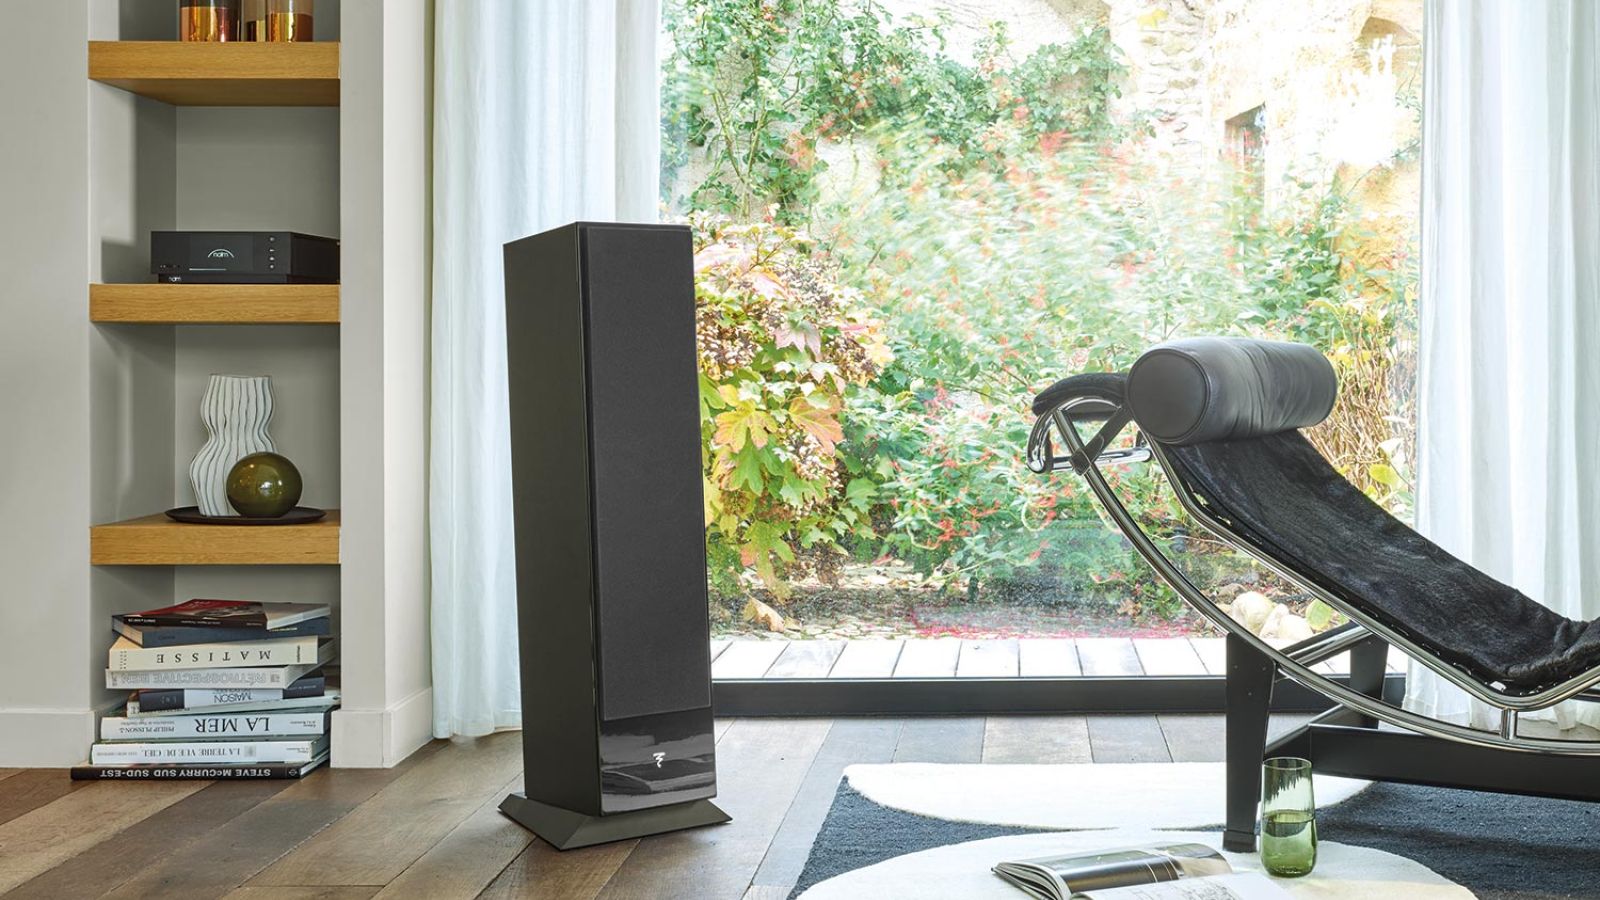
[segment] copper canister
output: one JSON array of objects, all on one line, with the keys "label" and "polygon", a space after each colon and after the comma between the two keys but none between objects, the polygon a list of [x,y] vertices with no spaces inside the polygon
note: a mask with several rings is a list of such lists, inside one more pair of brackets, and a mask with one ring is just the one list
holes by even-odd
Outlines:
[{"label": "copper canister", "polygon": [[179,0],[179,33],[181,41],[203,41],[214,42],[233,41],[238,39],[239,0]]}]

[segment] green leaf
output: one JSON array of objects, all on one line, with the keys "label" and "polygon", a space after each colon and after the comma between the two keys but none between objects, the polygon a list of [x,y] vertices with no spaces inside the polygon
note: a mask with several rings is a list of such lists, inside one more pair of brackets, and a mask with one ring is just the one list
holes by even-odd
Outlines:
[{"label": "green leaf", "polygon": [[845,498],[848,503],[860,509],[865,509],[877,493],[877,486],[867,478],[854,478],[846,485]]},{"label": "green leaf", "polygon": [[1397,487],[1402,483],[1399,475],[1391,466],[1384,464],[1374,464],[1369,466],[1368,471],[1369,476],[1376,482],[1392,488]]},{"label": "green leaf", "polygon": [[1313,600],[1307,609],[1306,616],[1307,622],[1314,631],[1320,632],[1330,627],[1333,623],[1338,614],[1332,607],[1320,600]]},{"label": "green leaf", "polygon": [[781,478],[786,476],[790,470],[788,464],[769,451],[762,451],[759,456],[763,469],[774,478]]},{"label": "green leaf", "polygon": [[718,385],[702,373],[699,377],[699,387],[702,406],[702,417],[706,416],[706,410],[718,410],[727,408],[730,404],[724,400],[719,391]]},{"label": "green leaf", "polygon": [[763,490],[762,468],[759,455],[753,448],[747,447],[735,456],[735,464],[730,481],[730,487],[736,490],[742,487],[755,493],[759,493]]},{"label": "green leaf", "polygon": [[791,506],[799,506],[806,500],[809,493],[808,487],[805,483],[794,477],[786,474],[778,491],[779,497]]}]

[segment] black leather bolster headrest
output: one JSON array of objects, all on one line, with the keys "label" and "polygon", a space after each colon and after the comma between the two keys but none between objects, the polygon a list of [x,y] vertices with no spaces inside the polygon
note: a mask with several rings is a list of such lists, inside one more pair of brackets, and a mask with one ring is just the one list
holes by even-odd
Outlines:
[{"label": "black leather bolster headrest", "polygon": [[1239,338],[1205,337],[1165,342],[1145,352],[1130,369],[1127,386],[1128,403],[1141,431],[1157,441],[1178,446],[1219,440],[1252,438],[1315,425],[1329,416],[1337,396],[1337,378],[1330,362],[1317,349],[1301,344]]}]

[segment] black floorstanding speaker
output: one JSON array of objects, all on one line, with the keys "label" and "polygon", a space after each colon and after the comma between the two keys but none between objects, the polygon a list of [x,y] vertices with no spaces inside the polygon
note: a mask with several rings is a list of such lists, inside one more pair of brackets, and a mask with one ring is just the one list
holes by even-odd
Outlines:
[{"label": "black floorstanding speaker", "polygon": [[509,243],[504,247],[511,454],[520,639],[525,793],[509,795],[499,809],[558,848],[565,849],[730,820],[709,798],[716,796],[691,232],[682,226],[577,223]]}]

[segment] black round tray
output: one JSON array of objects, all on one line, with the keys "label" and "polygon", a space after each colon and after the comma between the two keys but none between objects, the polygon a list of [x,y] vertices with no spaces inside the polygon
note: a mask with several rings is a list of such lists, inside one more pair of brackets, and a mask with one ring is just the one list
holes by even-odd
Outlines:
[{"label": "black round tray", "polygon": [[326,510],[306,507],[295,507],[279,517],[213,516],[202,515],[196,506],[186,506],[167,510],[165,514],[170,518],[179,522],[197,524],[246,526],[268,526],[306,524],[320,520],[326,516]]}]

